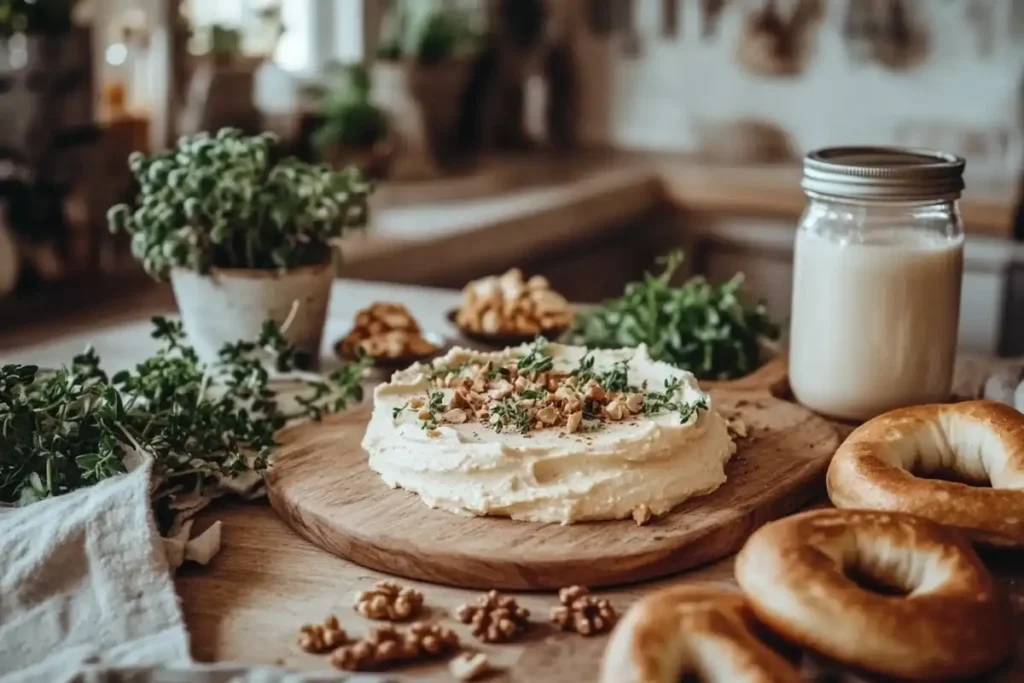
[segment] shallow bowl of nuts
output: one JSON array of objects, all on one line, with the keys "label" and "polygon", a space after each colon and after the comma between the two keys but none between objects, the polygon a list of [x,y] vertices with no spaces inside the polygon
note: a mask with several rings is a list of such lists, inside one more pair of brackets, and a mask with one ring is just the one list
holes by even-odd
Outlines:
[{"label": "shallow bowl of nuts", "polygon": [[355,360],[361,356],[368,358],[372,367],[384,371],[392,371],[406,367],[414,363],[428,360],[446,351],[450,344],[443,336],[422,331],[419,324],[404,305],[399,303],[377,302],[358,312],[355,318],[353,329],[335,345],[335,353],[344,360]]},{"label": "shallow bowl of nuts", "polygon": [[574,311],[566,299],[552,288],[546,278],[536,275],[526,280],[519,269],[512,269],[499,276],[492,276],[469,282],[463,290],[463,301],[460,307],[448,312],[447,318],[465,338],[483,345],[498,348],[521,345],[541,336],[553,342],[563,336],[574,322]]}]

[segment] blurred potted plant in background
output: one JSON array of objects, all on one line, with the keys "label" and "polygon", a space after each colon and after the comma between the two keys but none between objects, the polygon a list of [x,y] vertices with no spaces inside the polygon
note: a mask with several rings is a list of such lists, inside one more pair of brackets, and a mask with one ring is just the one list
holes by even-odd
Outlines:
[{"label": "blurred potted plant in background", "polygon": [[370,100],[371,85],[370,75],[363,65],[347,65],[345,69],[343,85],[330,93],[327,97],[324,106],[324,122],[314,135],[313,142],[321,158],[336,168],[354,164],[369,178],[380,179],[386,176],[392,156],[393,146],[388,118],[385,112]]},{"label": "blurred potted plant in background", "polygon": [[134,207],[117,204],[108,214],[110,230],[130,233],[132,253],[154,279],[170,280],[188,337],[204,362],[215,360],[224,344],[241,339],[257,338],[266,319],[283,326],[286,339],[315,362],[318,355],[334,272],[334,240],[353,230],[364,229],[368,221],[367,201],[371,188],[356,168],[334,171],[293,159],[275,160],[272,134],[247,137],[232,129],[223,129],[214,136],[204,133],[180,138],[174,149],[153,155],[133,154],[128,163],[141,188]]},{"label": "blurred potted plant in background", "polygon": [[414,0],[398,0],[384,20],[376,52],[377,60],[374,66],[374,92],[380,102],[401,100],[399,93],[407,93],[420,109],[430,145],[435,155],[442,160],[451,152],[450,142],[457,126],[462,95],[468,82],[473,56],[480,48],[484,33],[480,23],[481,15],[467,8]]}]

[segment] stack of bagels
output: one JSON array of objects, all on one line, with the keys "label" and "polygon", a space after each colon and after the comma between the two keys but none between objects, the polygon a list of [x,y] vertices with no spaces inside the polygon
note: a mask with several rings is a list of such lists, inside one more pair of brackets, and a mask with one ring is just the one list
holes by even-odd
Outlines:
[{"label": "stack of bagels", "polygon": [[1016,642],[1011,605],[970,544],[1024,548],[1024,415],[998,402],[973,401],[899,409],[875,418],[854,430],[834,455],[827,474],[828,495],[836,508],[807,511],[763,526],[751,536],[735,560],[735,576],[741,591],[710,585],[673,586],[650,595],[633,606],[612,635],[602,663],[602,683],[675,683],[692,678],[707,683],[770,683],[802,680],[794,664],[770,646],[764,637],[779,639],[859,671],[906,680],[971,679],[997,666],[1013,653]]}]

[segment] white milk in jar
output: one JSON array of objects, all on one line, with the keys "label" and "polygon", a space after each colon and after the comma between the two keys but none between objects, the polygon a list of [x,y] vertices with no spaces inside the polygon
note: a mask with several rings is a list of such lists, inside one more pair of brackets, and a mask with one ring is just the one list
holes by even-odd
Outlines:
[{"label": "white milk in jar", "polygon": [[790,381],[797,400],[814,410],[840,419],[863,420],[896,407],[948,400],[956,351],[962,271],[963,235],[956,200],[961,190],[963,161],[942,154],[883,148],[846,148],[812,152],[805,163],[804,187],[812,200],[796,236],[790,350]]}]

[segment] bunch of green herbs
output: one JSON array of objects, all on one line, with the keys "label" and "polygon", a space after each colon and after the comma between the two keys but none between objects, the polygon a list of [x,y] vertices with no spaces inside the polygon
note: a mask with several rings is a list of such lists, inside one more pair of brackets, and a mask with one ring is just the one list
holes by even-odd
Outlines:
[{"label": "bunch of green herbs", "polygon": [[386,113],[371,101],[371,83],[369,73],[363,65],[352,65],[345,68],[345,83],[327,97],[324,108],[324,124],[314,133],[313,141],[322,156],[327,156],[328,151],[334,148],[344,147],[358,149],[368,149],[385,139],[389,132],[389,123]]},{"label": "bunch of green herbs", "polygon": [[365,228],[368,220],[368,197],[372,190],[357,168],[336,171],[290,158],[279,161],[274,159],[276,137],[268,133],[250,137],[234,129],[222,129],[214,136],[204,133],[182,137],[172,150],[148,156],[137,152],[129,157],[129,166],[140,187],[135,207],[123,204],[112,207],[107,216],[111,231],[131,234],[131,251],[152,277],[165,280],[172,268],[181,267],[207,274],[211,268],[280,269],[327,263],[332,257],[331,241],[351,230]]},{"label": "bunch of green herbs", "polygon": [[[258,340],[225,345],[216,364],[204,365],[186,341],[180,322],[154,317],[153,337],[163,342],[159,352],[131,369],[110,376],[102,369],[100,357],[90,348],[61,370],[45,372],[32,365],[0,366],[0,504],[25,504],[85,487],[152,461],[157,502],[179,492],[196,492],[242,475],[262,473],[276,444],[274,434],[292,418],[319,418],[326,412],[338,411],[362,399],[362,363],[348,364],[328,377],[298,373],[292,363],[297,356],[274,323],[266,323]],[[294,408],[287,412],[273,382],[277,377],[298,380],[303,389],[293,398]]]},{"label": "bunch of green herbs", "polygon": [[761,363],[763,343],[779,339],[780,327],[771,320],[763,303],[746,306],[742,300],[743,274],[738,274],[722,285],[713,285],[702,277],[693,277],[680,286],[673,286],[672,279],[684,259],[681,252],[674,252],[658,261],[665,267],[661,274],[646,274],[642,281],[628,284],[622,297],[605,302],[597,308],[581,313],[567,338],[570,343],[596,348],[623,348],[646,344],[652,357],[690,371],[700,379],[722,380],[738,378],[753,372]]}]

